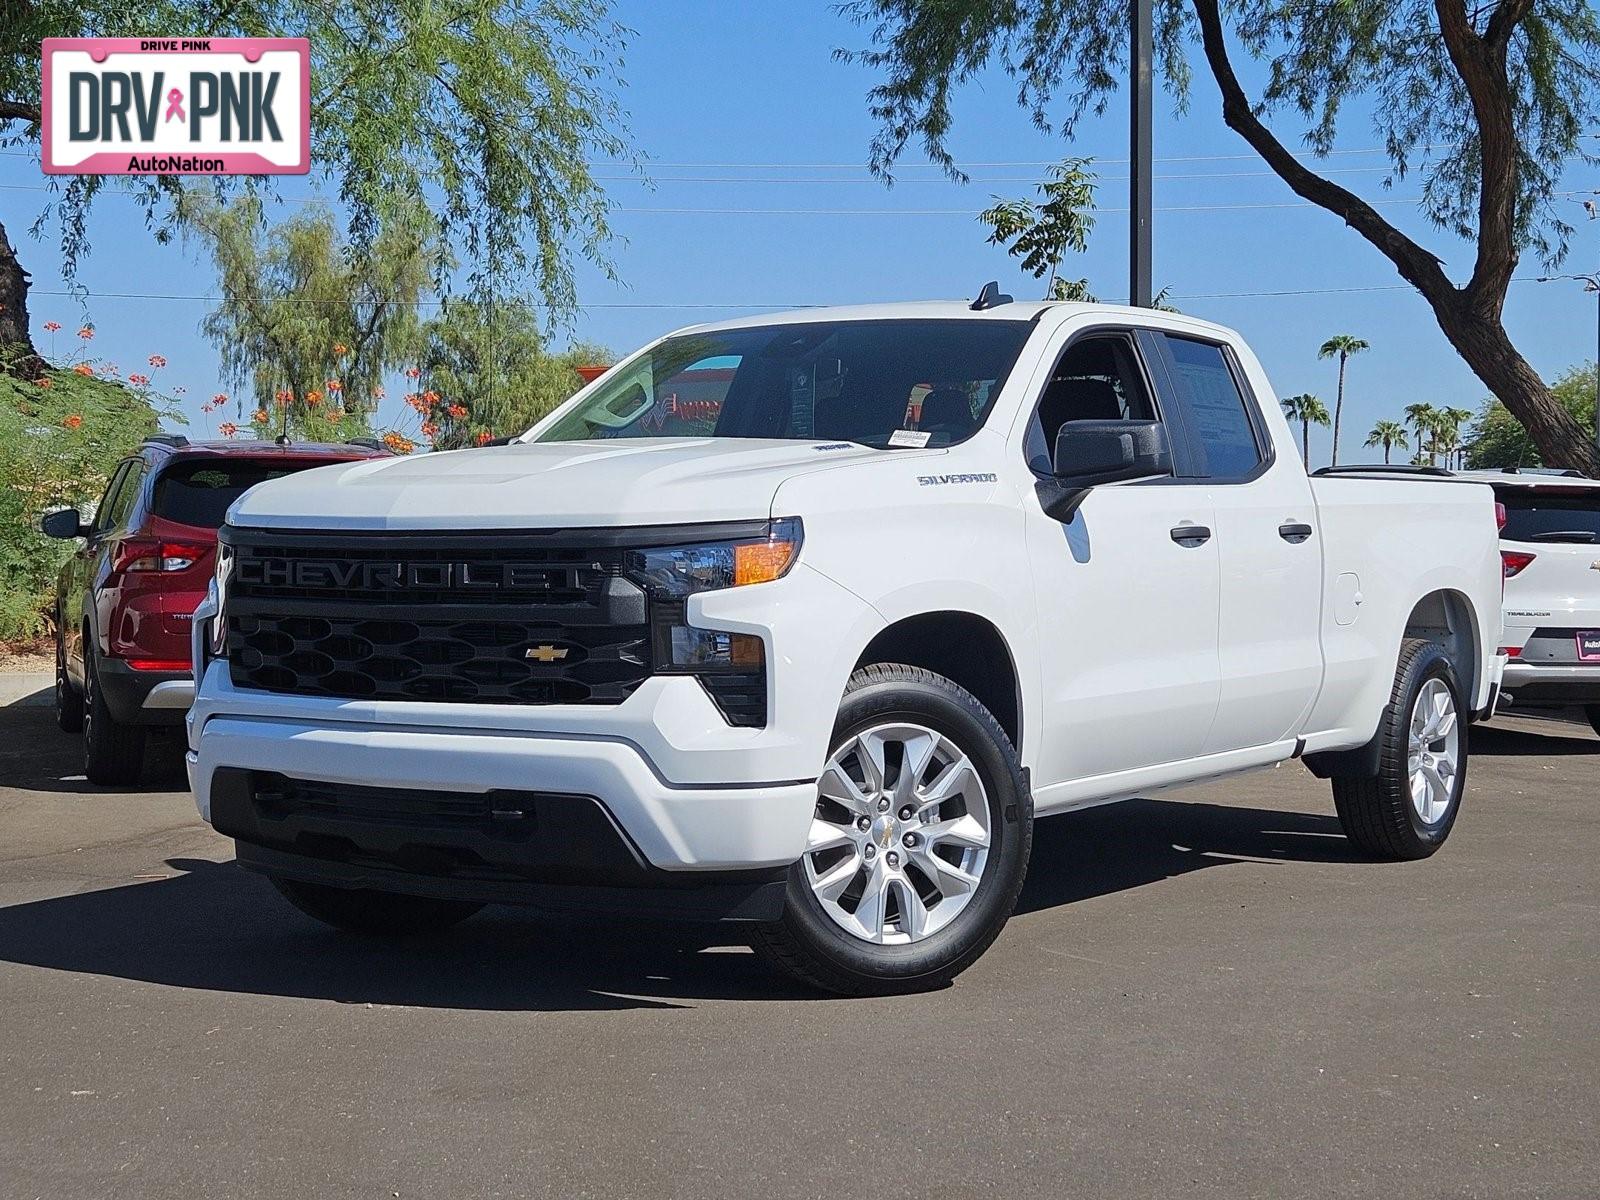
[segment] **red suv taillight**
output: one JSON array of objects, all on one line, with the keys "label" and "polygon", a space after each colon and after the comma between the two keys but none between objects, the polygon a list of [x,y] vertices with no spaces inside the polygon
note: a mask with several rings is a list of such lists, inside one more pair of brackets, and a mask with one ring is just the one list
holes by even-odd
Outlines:
[{"label": "red suv taillight", "polygon": [[1536,558],[1535,554],[1523,552],[1502,550],[1501,555],[1503,563],[1503,578],[1509,578],[1514,577],[1529,565]]},{"label": "red suv taillight", "polygon": [[112,569],[123,572],[164,572],[181,571],[193,565],[204,552],[205,546],[131,539],[118,546]]},{"label": "red suv taillight", "polygon": [[1494,505],[1497,530],[1503,531],[1508,521],[1508,514],[1506,506],[1503,502],[1496,501]]}]

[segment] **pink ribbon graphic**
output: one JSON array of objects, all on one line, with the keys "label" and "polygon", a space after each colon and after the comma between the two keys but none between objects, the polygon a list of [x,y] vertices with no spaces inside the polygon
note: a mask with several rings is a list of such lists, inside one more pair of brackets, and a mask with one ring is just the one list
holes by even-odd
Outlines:
[{"label": "pink ribbon graphic", "polygon": [[181,121],[187,120],[182,106],[183,94],[180,89],[174,88],[168,94],[169,105],[163,122],[169,122],[175,117]]}]

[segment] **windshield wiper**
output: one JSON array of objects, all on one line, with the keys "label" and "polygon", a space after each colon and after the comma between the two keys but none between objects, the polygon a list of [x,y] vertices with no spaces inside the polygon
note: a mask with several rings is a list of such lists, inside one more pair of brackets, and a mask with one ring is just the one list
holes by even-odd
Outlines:
[{"label": "windshield wiper", "polygon": [[1547,542],[1594,543],[1596,539],[1595,531],[1583,530],[1571,530],[1569,531],[1550,531],[1532,534],[1525,540],[1535,542]]}]

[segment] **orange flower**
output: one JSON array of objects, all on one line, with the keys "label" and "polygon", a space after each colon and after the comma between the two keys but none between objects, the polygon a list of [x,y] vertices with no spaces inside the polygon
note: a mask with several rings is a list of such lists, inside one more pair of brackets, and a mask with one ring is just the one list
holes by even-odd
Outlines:
[{"label": "orange flower", "polygon": [[493,435],[487,431],[482,431],[477,436],[476,440],[478,445],[485,445],[493,440]]},{"label": "orange flower", "polygon": [[421,431],[425,436],[432,438],[436,436],[439,430],[438,426],[435,422],[429,421],[424,421],[421,425]]},{"label": "orange flower", "polygon": [[91,377],[94,373],[93,369],[88,363],[79,363],[73,367],[73,371],[83,377]]},{"label": "orange flower", "polygon": [[227,393],[217,393],[212,398],[212,404],[219,407],[229,399]]},{"label": "orange flower", "polygon": [[75,414],[65,417],[62,424],[69,429],[77,429],[82,425],[83,421],[81,416]]},{"label": "orange flower", "polygon": [[312,390],[305,395],[306,404],[314,406],[319,404],[323,398],[323,393],[316,390]]},{"label": "orange flower", "polygon": [[268,420],[268,412],[264,409],[258,409],[253,415],[253,422],[260,424],[265,424]]},{"label": "orange flower", "polygon": [[333,393],[339,393],[342,389],[342,382],[336,380],[328,380],[325,385],[328,392]]},{"label": "orange flower", "polygon": [[342,343],[335,343],[333,347],[333,352],[337,355],[341,356],[347,353],[347,346]]},{"label": "orange flower", "polygon": [[48,389],[53,386],[53,380],[47,377],[43,377],[35,381],[35,384],[42,389]]},{"label": "orange flower", "polygon": [[420,369],[414,366],[406,368],[404,373],[408,378],[415,379],[419,378],[421,373]]},{"label": "orange flower", "polygon": [[440,399],[440,395],[437,391],[429,390],[422,393],[422,398],[427,404],[431,406],[438,403]]},{"label": "orange flower", "polygon": [[150,366],[154,368],[161,368],[167,366],[167,361],[164,356],[157,354],[152,354],[148,360]]},{"label": "orange flower", "polygon": [[54,333],[60,330],[61,326],[58,322],[52,321],[44,323],[43,327],[47,332]]},{"label": "orange flower", "polygon": [[224,422],[219,426],[219,430],[224,437],[231,438],[237,434],[238,430],[238,426],[231,422]]},{"label": "orange flower", "polygon": [[147,386],[150,382],[150,377],[137,373],[133,373],[128,376],[128,381],[135,386]]},{"label": "orange flower", "polygon": [[372,399],[380,401],[385,398],[385,389],[381,386],[374,386],[372,389]]},{"label": "orange flower", "polygon": [[77,333],[78,337],[83,340],[91,340],[94,336],[94,330],[92,326],[81,326]]},{"label": "orange flower", "polygon": [[346,415],[343,408],[335,408],[329,411],[330,418],[335,421],[342,421]]},{"label": "orange flower", "polygon": [[455,420],[460,420],[465,418],[468,414],[466,407],[458,403],[450,405],[447,410],[448,415]]}]

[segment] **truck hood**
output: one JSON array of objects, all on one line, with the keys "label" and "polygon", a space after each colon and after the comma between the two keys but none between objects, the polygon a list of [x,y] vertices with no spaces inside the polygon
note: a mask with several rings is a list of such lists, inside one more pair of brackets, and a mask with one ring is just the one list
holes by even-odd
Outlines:
[{"label": "truck hood", "polygon": [[244,527],[318,529],[470,529],[648,525],[767,518],[777,486],[796,475],[884,455],[880,451],[850,444],[781,440],[664,438],[525,444],[361,461],[305,471],[256,486],[239,499],[229,511],[228,523]]}]

